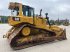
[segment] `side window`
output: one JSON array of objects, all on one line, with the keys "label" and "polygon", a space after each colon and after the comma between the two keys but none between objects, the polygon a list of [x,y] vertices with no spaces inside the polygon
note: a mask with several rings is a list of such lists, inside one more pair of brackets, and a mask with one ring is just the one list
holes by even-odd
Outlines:
[{"label": "side window", "polygon": [[31,10],[31,16],[33,16],[33,10]]},{"label": "side window", "polygon": [[29,17],[33,16],[33,8],[32,8],[28,6],[23,6],[23,10],[22,8],[23,14],[25,16],[29,16]]},{"label": "side window", "polygon": [[26,11],[26,16],[28,16],[28,11]]},{"label": "side window", "polygon": [[30,17],[33,16],[33,9],[29,9],[29,15]]}]

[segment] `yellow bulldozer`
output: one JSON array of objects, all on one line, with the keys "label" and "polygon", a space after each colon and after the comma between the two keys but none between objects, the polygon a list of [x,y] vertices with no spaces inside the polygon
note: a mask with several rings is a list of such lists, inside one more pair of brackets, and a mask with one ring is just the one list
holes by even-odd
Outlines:
[{"label": "yellow bulldozer", "polygon": [[[37,45],[44,43],[50,42],[56,40],[63,40],[67,39],[66,36],[66,30],[57,26],[53,25],[49,25],[48,21],[47,23],[48,19],[43,18],[40,14],[39,16],[35,16],[34,10],[35,9],[31,7],[26,5],[22,5],[21,3],[11,2],[9,6],[10,11],[11,9],[11,14],[13,15],[9,16],[8,21],[9,25],[14,26],[6,33],[7,34],[2,37],[6,38],[5,37],[9,40],[10,46],[14,49],[20,49],[29,47]],[[42,11],[41,9],[40,13],[41,15],[41,10]]]}]

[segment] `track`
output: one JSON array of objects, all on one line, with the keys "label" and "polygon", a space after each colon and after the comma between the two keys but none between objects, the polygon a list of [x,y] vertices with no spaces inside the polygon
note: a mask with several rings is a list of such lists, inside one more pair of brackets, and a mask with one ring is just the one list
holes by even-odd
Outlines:
[{"label": "track", "polygon": [[[31,29],[36,29],[36,30],[39,30],[39,32],[36,33],[34,32],[34,33],[32,33],[28,36],[27,37],[22,36],[21,32],[23,27],[24,28],[26,25],[19,26],[14,29],[13,32],[11,32],[11,34],[9,35],[9,38],[8,38],[9,39],[10,45],[14,49],[18,50],[18,49],[27,48],[27,47],[35,46],[35,45],[38,45],[43,43],[47,43],[48,42],[54,41],[57,38],[55,36],[57,35],[54,33],[49,31],[45,31],[46,30],[38,29],[38,28],[34,28],[35,27],[29,26]],[[62,38],[62,37],[58,37],[58,39]],[[22,41],[19,41],[19,40],[22,40]],[[11,30],[10,30],[11,31]],[[64,33],[64,32],[63,32]],[[66,38],[66,37],[65,37]],[[62,39],[61,39],[62,40]],[[23,41],[24,40],[24,41]]]}]

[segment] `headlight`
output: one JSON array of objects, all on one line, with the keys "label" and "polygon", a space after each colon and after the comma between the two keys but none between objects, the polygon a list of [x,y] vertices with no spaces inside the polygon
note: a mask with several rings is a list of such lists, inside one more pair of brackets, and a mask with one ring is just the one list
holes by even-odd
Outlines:
[{"label": "headlight", "polygon": [[13,20],[16,21],[20,21],[20,18],[18,17],[13,17]]}]

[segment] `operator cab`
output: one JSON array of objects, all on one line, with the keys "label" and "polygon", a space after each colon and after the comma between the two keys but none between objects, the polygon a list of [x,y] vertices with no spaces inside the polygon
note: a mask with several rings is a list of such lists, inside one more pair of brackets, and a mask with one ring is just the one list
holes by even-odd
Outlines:
[{"label": "operator cab", "polygon": [[[11,12],[14,16],[18,16],[21,9],[22,11],[22,13],[24,16],[28,16],[29,17],[33,16],[34,12],[34,8],[30,7],[31,6],[24,5],[20,5],[20,3],[10,3],[9,10],[10,8],[12,12]],[[22,9],[20,7],[22,6]]]}]

